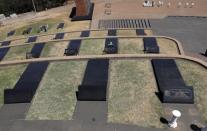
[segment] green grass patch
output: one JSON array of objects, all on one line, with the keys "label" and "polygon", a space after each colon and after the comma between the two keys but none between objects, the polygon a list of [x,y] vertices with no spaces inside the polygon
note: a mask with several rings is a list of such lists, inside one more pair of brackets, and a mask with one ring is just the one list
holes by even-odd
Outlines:
[{"label": "green grass patch", "polygon": [[99,55],[103,54],[104,46],[104,44],[105,40],[103,39],[94,39],[92,40],[82,40],[82,41],[79,53],[81,55]]},{"label": "green grass patch", "polygon": [[6,55],[3,60],[5,61],[14,60],[21,60],[26,59],[26,53],[31,51],[31,50],[33,46],[34,45],[23,45],[25,46],[21,46],[11,47]]},{"label": "green grass patch", "polygon": [[194,88],[195,98],[195,102],[198,109],[200,113],[205,121],[206,123],[207,121],[207,94],[206,96],[207,90],[207,82],[206,78],[207,74],[207,69],[196,63],[185,60],[178,59],[177,61],[176,59],[177,64],[182,75],[187,85],[195,87]]},{"label": "green grass patch", "polygon": [[119,48],[119,54],[141,54],[145,53],[143,51],[144,46],[143,48],[143,42],[141,38],[135,38],[133,39],[119,39],[119,46],[118,44]]},{"label": "green grass patch", "polygon": [[161,128],[163,127],[159,120],[162,115],[163,115],[164,111],[162,110],[162,106],[159,100],[155,94],[157,91],[156,84],[153,73],[151,65],[149,60],[145,60],[139,59],[141,60],[115,60],[111,62],[110,70],[109,87],[108,113],[108,121],[112,123],[132,124],[141,126],[146,127],[152,127]]},{"label": "green grass patch", "polygon": [[15,85],[16,83],[19,79],[24,70],[25,70],[26,66],[25,64],[23,65],[16,65],[10,66],[0,67],[0,106],[2,106],[4,101],[4,89],[12,89]]},{"label": "green grass patch", "polygon": [[60,62],[52,63],[50,64],[46,73],[33,100],[32,104],[27,115],[26,119],[31,120],[66,120],[71,119],[75,108],[76,103],[76,99],[75,92],[77,88],[81,83],[83,74],[85,70],[86,62],[87,61],[70,61],[66,62]]}]

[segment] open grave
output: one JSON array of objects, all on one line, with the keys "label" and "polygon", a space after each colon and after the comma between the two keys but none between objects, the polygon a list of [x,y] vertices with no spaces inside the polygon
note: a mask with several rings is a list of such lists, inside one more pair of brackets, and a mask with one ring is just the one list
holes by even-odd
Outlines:
[{"label": "open grave", "polygon": [[58,33],[56,34],[54,39],[63,39],[65,34],[66,33]]},{"label": "open grave", "polygon": [[4,48],[0,48],[0,61],[2,61],[6,55],[10,48],[8,47]]},{"label": "open grave", "polygon": [[144,52],[147,53],[159,53],[159,46],[157,44],[156,38],[152,37],[145,37],[144,39],[143,37],[144,47]]},{"label": "open grave", "polygon": [[146,34],[144,30],[145,29],[136,29],[136,35],[146,35]]},{"label": "open grave", "polygon": [[38,37],[36,36],[30,36],[27,41],[26,43],[29,43],[36,42],[36,41]]},{"label": "open grave", "polygon": [[89,37],[90,35],[90,31],[88,30],[84,31],[82,31],[80,37]]},{"label": "open grave", "polygon": [[26,70],[25,70],[16,84],[13,89],[5,89],[4,92],[4,104],[19,103],[30,103],[33,98],[41,80],[49,64],[49,62],[35,62],[37,63],[32,63],[27,66]]},{"label": "open grave", "polygon": [[107,84],[108,80],[108,76],[109,60],[107,59],[91,59],[93,60],[89,60],[87,65],[82,83],[78,88],[78,90],[76,94],[77,95],[77,99],[83,101],[105,101],[106,99]]},{"label": "open grave", "polygon": [[31,51],[32,52],[27,52],[26,55],[26,59],[37,58],[39,58],[43,49],[45,45],[45,43],[38,43],[34,45]]},{"label": "open grave", "polygon": [[6,46],[10,45],[11,41],[3,41],[1,44],[1,46]]},{"label": "open grave", "polygon": [[167,103],[194,103],[194,91],[192,87],[191,86],[187,86],[184,81],[176,64],[174,60],[172,59],[152,59],[151,61],[155,75],[156,78],[159,91],[159,95],[161,99],[162,102]]}]

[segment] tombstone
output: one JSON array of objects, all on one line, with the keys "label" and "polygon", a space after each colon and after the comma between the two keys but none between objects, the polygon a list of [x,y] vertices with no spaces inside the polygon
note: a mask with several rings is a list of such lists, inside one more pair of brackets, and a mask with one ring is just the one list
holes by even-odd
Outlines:
[{"label": "tombstone", "polygon": [[30,26],[29,28],[25,29],[22,34],[23,35],[30,34],[32,30],[32,28]]},{"label": "tombstone", "polygon": [[57,25],[57,29],[63,29],[65,24],[64,23],[60,23]]},{"label": "tombstone", "polygon": [[50,26],[47,25],[43,25],[39,27],[38,33],[43,32],[47,32],[48,31],[48,27]]},{"label": "tombstone", "polygon": [[13,36],[15,34],[16,30],[13,30],[7,33],[7,37]]},{"label": "tombstone", "polygon": [[207,48],[206,51],[204,55],[205,56],[207,57]]},{"label": "tombstone", "polygon": [[73,8],[71,13],[70,16],[72,19],[70,20],[75,21],[90,20],[92,19],[92,17],[94,5],[95,4],[91,3],[91,0],[75,0],[76,7]]}]

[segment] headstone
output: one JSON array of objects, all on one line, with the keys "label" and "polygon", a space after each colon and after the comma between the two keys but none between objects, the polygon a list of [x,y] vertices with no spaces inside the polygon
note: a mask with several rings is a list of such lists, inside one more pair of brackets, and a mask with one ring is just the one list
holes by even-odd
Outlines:
[{"label": "headstone", "polygon": [[207,57],[207,48],[206,51],[204,55]]},{"label": "headstone", "polygon": [[75,0],[76,7],[72,9],[72,11],[70,17],[72,17],[72,21],[85,20],[91,20],[92,18],[92,16],[94,5],[95,4],[91,3],[91,0]]}]

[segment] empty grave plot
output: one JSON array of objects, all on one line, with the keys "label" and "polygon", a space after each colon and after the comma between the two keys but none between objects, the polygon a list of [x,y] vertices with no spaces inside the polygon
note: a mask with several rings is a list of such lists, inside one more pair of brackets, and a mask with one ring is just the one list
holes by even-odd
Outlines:
[{"label": "empty grave plot", "polygon": [[38,37],[36,36],[30,36],[27,41],[27,43],[36,42],[36,41]]},{"label": "empty grave plot", "polygon": [[159,53],[159,47],[157,43],[157,41],[155,37],[145,37],[144,39],[143,37],[144,47],[144,52],[147,53]]},{"label": "empty grave plot", "polygon": [[58,33],[56,34],[54,39],[64,39],[64,37],[65,33]]},{"label": "empty grave plot", "polygon": [[26,53],[26,57],[27,59],[34,58],[39,58],[43,49],[45,45],[45,43],[38,43],[34,44],[31,50],[31,51]]},{"label": "empty grave plot", "polygon": [[25,64],[21,64],[23,65],[16,65],[8,66],[0,67],[0,84],[1,82],[0,87],[0,106],[2,106],[4,102],[4,89],[12,89],[15,85],[16,81],[17,82],[24,71],[27,65]]},{"label": "empty grave plot", "polygon": [[147,127],[151,127],[162,128],[162,125],[159,120],[163,113],[162,105],[161,104],[155,93],[157,91],[156,84],[154,77],[153,71],[149,60],[143,59],[136,60],[132,59],[130,60],[112,60],[110,66],[110,73],[108,89],[109,94],[108,101],[108,122],[113,123],[117,123],[137,125]]},{"label": "empty grave plot", "polygon": [[191,103],[189,104],[194,103],[194,92],[193,87],[189,86],[186,85],[174,60],[172,59],[153,59],[151,60],[157,83],[159,91],[159,95],[162,102],[167,103]]},{"label": "empty grave plot", "polygon": [[75,93],[78,89],[78,85],[82,84],[81,83],[82,78],[84,74],[85,68],[87,61],[68,61],[64,62],[56,62],[50,63],[50,64],[44,77],[39,87],[33,100],[33,102],[27,115],[26,119],[31,120],[65,120],[72,119],[72,116],[75,108],[76,102],[76,97]]},{"label": "empty grave plot", "polygon": [[33,97],[34,96],[36,91],[43,76],[46,71],[49,64],[49,62],[37,62],[35,63],[30,63],[25,70],[15,85],[13,89],[5,89],[4,92],[4,102],[5,104],[16,103],[29,103],[32,101]]},{"label": "empty grave plot", "polygon": [[131,39],[123,38],[119,38],[119,49],[118,53],[121,54],[141,54],[145,53],[143,51],[143,42],[141,38],[129,38]]},{"label": "empty grave plot", "polygon": [[77,98],[78,100],[83,101],[106,101],[106,97],[108,78],[108,73],[109,63],[109,59],[92,59],[88,61],[82,82],[82,84],[78,87],[78,91],[76,92]]},{"label": "empty grave plot", "polygon": [[136,30],[117,30],[117,36],[136,36]]},{"label": "empty grave plot", "polygon": [[30,51],[32,49],[32,45],[24,45],[22,46],[10,47],[10,49],[7,53],[3,60],[5,61],[16,60],[22,60],[26,58],[26,53]]},{"label": "empty grave plot", "polygon": [[206,123],[207,121],[207,94],[206,96],[207,88],[207,83],[206,79],[207,73],[207,69],[200,65],[196,63],[190,61],[179,59],[177,59],[176,62],[177,65],[184,80],[187,86],[188,85],[193,86],[195,96],[194,97],[195,104],[197,107],[200,113],[205,121]]},{"label": "empty grave plot", "polygon": [[103,39],[92,39],[90,40],[82,40],[82,43],[80,48],[79,55],[99,55],[103,54],[104,46],[104,44],[105,40]]},{"label": "empty grave plot", "polygon": [[10,48],[8,47],[4,48],[0,48],[0,61],[2,61],[8,52]]}]

